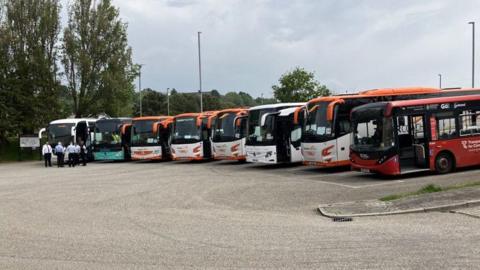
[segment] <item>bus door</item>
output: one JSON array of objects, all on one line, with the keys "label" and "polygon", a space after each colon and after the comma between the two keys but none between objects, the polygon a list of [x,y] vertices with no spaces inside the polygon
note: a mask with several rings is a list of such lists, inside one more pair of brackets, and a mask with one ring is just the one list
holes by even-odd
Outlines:
[{"label": "bus door", "polygon": [[165,126],[162,124],[159,125],[159,135],[158,133],[159,142],[162,147],[162,154],[164,158],[169,159],[171,155],[171,151],[172,129],[172,123],[169,123]]},{"label": "bus door", "polygon": [[289,119],[288,117],[276,116],[272,117],[277,120],[276,123],[277,124],[275,128],[276,132],[275,136],[277,152],[277,163],[287,162],[291,162],[290,138],[290,134],[292,129],[292,121],[288,121]]},{"label": "bus door", "polygon": [[204,155],[203,157],[207,159],[211,158],[212,154],[211,153],[211,129],[208,128],[208,117],[206,117],[202,119],[201,130],[201,135],[203,143],[203,150]]},{"label": "bus door", "polygon": [[425,119],[424,115],[401,115],[396,117],[397,138],[399,154],[399,159],[401,171],[403,172],[420,168],[426,168],[428,164],[427,163],[428,147],[426,138]]},{"label": "bus door", "polygon": [[[87,122],[85,121],[80,121],[82,122],[78,122],[75,128],[75,135],[74,140],[77,144],[81,142],[86,146],[87,150],[87,158],[88,160],[92,160],[94,159],[93,154],[91,150],[91,143],[89,131],[89,126]],[[94,130],[93,127],[92,130]]]},{"label": "bus door", "polygon": [[82,122],[78,122],[75,129],[75,142],[78,143],[83,142],[88,148],[87,142],[89,145],[89,139],[88,141],[89,135],[88,125],[86,121],[80,121]]},{"label": "bus door", "polygon": [[125,159],[130,159],[131,157],[130,147],[131,143],[131,134],[132,125],[130,124],[123,124],[120,129],[122,130],[122,146],[124,149]]},{"label": "bus door", "polygon": [[411,126],[413,133],[413,137],[414,161],[416,166],[422,168],[428,168],[428,145],[427,136],[426,129],[427,131],[426,124],[426,117],[423,115],[414,115],[410,116],[410,120]]},{"label": "bus door", "polygon": [[291,128],[289,133],[290,135],[290,139],[289,137],[290,144],[289,146],[291,158],[290,162],[299,162],[303,161],[303,157],[301,151],[301,144],[304,125],[305,119],[305,113],[303,112],[298,114],[297,124],[294,123],[293,118],[294,117],[290,117],[292,121],[290,121],[290,126]]}]

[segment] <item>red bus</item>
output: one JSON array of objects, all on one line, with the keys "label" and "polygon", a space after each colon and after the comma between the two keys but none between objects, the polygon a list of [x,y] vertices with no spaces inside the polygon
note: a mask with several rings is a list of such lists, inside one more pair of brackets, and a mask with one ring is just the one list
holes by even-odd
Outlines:
[{"label": "red bus", "polygon": [[350,144],[352,140],[350,117],[351,110],[355,107],[376,102],[383,102],[401,100],[408,100],[426,98],[480,94],[479,89],[446,89],[419,87],[407,87],[405,88],[392,88],[376,89],[359,92],[358,94],[321,97],[311,100],[307,103],[306,110],[306,119],[303,132],[301,146],[305,165],[312,165],[322,167],[349,166],[349,154]]},{"label": "red bus", "polygon": [[351,146],[350,157],[352,169],[358,171],[388,175],[396,175],[427,170],[447,173],[452,171],[456,168],[471,166],[480,164],[480,95],[444,97],[424,99],[373,103],[354,108],[351,114],[353,129],[353,141]]}]

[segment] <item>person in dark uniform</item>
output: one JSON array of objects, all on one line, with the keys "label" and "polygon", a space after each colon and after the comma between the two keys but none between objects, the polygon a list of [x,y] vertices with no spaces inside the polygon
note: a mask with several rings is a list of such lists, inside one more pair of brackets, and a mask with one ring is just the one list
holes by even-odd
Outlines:
[{"label": "person in dark uniform", "polygon": [[45,167],[52,167],[51,162],[52,151],[53,152],[51,145],[50,147],[48,140],[43,146],[42,149],[42,154],[44,158],[45,163]]},{"label": "person in dark uniform", "polygon": [[80,163],[81,148],[79,144],[75,143],[75,150],[74,161],[75,165],[79,165]]},{"label": "person in dark uniform", "polygon": [[87,151],[86,147],[82,141],[81,140],[79,145],[80,147],[80,157],[82,161],[82,165],[85,166],[86,166],[86,159]]}]

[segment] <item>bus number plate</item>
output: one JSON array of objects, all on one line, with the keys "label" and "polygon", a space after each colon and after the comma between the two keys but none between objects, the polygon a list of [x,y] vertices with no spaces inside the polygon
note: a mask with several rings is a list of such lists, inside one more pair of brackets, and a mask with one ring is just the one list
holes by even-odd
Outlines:
[{"label": "bus number plate", "polygon": [[363,168],[362,167],[361,172],[366,173],[370,173],[370,170],[368,169]]}]

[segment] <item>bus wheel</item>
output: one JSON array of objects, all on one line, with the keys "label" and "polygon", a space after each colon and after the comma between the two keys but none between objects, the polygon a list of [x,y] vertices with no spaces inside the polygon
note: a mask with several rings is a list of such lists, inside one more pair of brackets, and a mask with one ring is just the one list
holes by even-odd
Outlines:
[{"label": "bus wheel", "polygon": [[436,170],[438,173],[443,174],[448,173],[452,171],[454,167],[454,163],[453,159],[451,155],[447,153],[442,153],[438,155],[435,162]]}]

